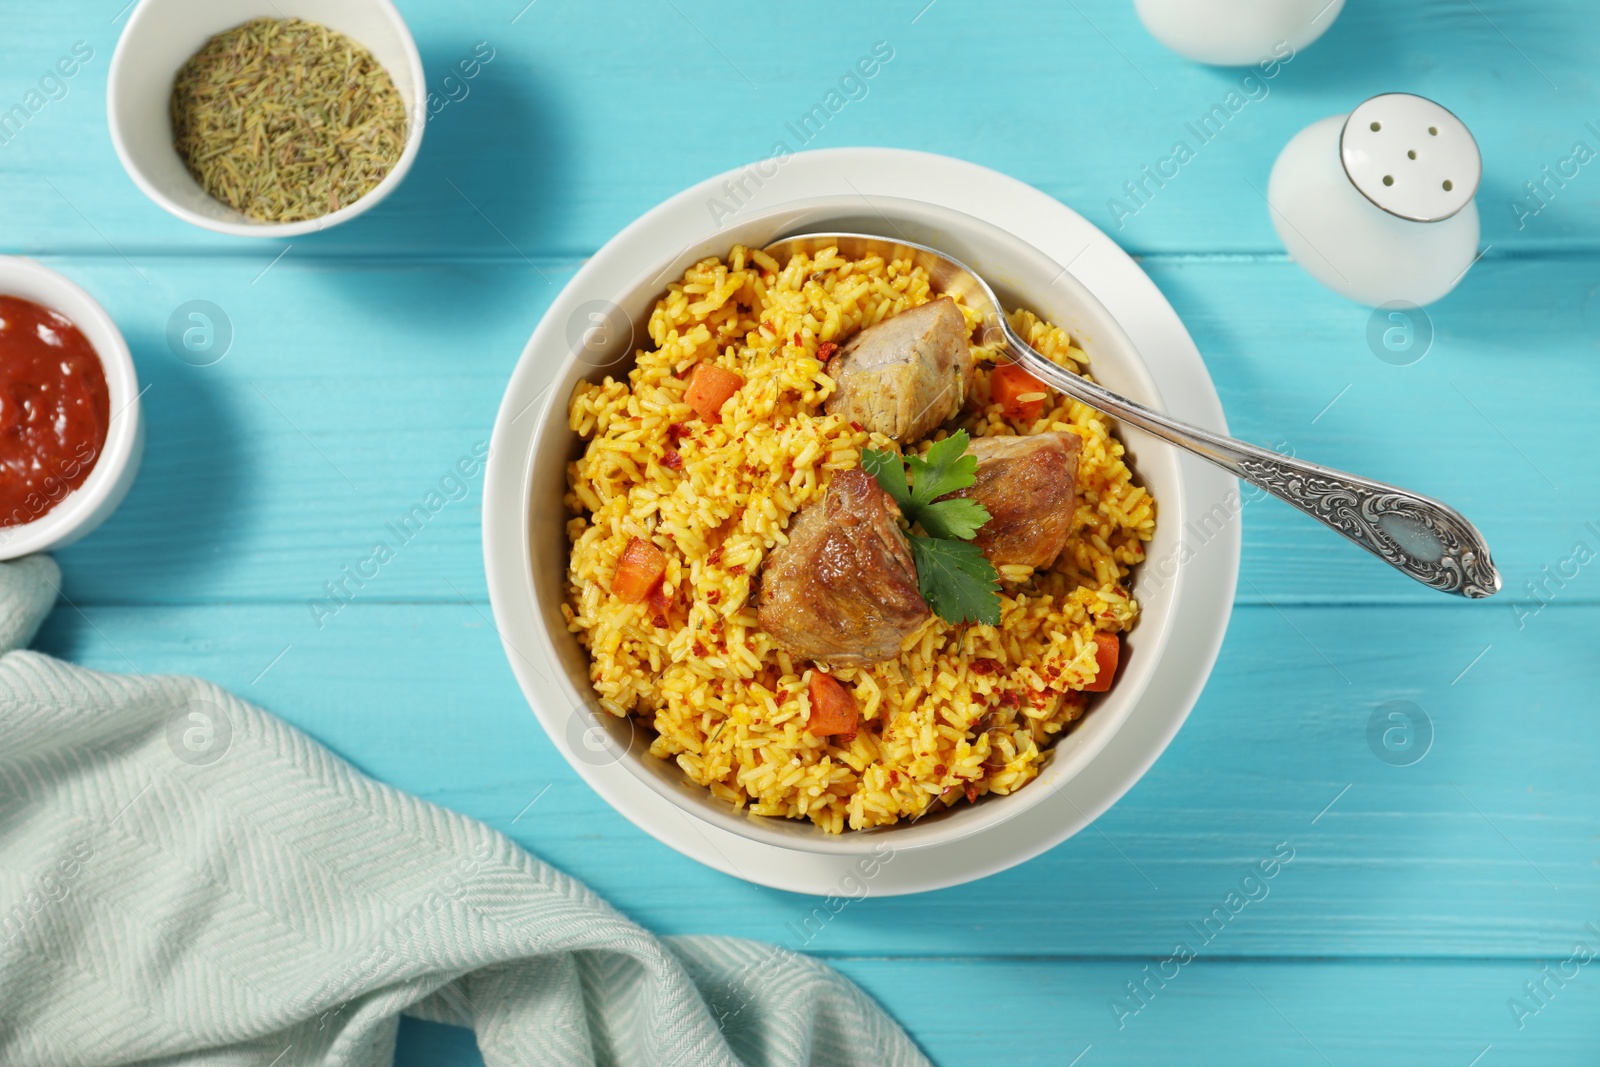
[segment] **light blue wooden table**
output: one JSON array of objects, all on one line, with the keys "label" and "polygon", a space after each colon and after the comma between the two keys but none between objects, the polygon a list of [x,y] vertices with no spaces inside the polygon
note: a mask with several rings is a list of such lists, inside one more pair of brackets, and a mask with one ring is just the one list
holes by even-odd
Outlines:
[{"label": "light blue wooden table", "polygon": [[[1581,143],[1600,152],[1600,11],[1592,0],[1353,0],[1326,37],[1301,54],[1119,230],[1106,203],[1241,79],[1240,72],[1195,67],[1154,44],[1124,1],[980,5],[970,0],[691,5],[679,0],[401,0],[436,93],[449,69],[485,41],[495,57],[430,123],[418,164],[394,197],[351,225],[284,245],[223,239],[183,225],[148,202],[119,169],[105,129],[103,86],[126,0],[0,1],[0,109],[17,102],[80,39],[95,57],[0,148],[0,247],[47,261],[88,287],[122,324],[148,391],[145,466],[124,508],[96,535],[61,554],[68,594],[40,638],[43,649],[100,669],[202,674],[291,720],[376,777],[486,821],[582,879],[655,931],[729,933],[784,943],[813,902],[716,875],[656,843],[612,812],[572,773],[529,714],[487,618],[477,492],[446,507],[351,604],[319,627],[307,605],[488,432],[520,346],[564,279],[609,236],[656,202],[707,175],[760,157],[879,40],[894,57],[810,146],[885,144],[949,153],[1012,173],[1087,215],[1137,255],[1196,336],[1237,435],[1431,493],[1461,506],[1490,537],[1509,588],[1491,602],[1461,603],[1413,585],[1272,500],[1247,507],[1238,605],[1213,679],[1181,734],[1147,776],[1091,829],[1023,867],[954,891],[852,904],[809,945],[872,992],[940,1064],[1593,1064],[1600,1061],[1600,966],[1568,962],[1581,941],[1600,951],[1600,474],[1593,427],[1600,390],[1600,161],[1512,207]],[[1483,146],[1483,256],[1454,294],[1430,309],[1436,338],[1420,363],[1394,367],[1368,350],[1368,312],[1322,290],[1282,254],[1259,193],[1277,151],[1297,129],[1389,89],[1424,92],[1461,114]],[[223,307],[235,334],[225,359],[201,368],[176,359],[164,336],[173,309],[198,298]],[[1161,963],[1283,841],[1295,858],[1183,968]],[[1431,750],[1409,767],[1381,760],[1367,738],[1375,708],[1405,700],[1432,726]],[[399,1063],[475,1064],[466,1032],[407,1022]],[[1176,976],[1129,1001],[1147,966]]]}]

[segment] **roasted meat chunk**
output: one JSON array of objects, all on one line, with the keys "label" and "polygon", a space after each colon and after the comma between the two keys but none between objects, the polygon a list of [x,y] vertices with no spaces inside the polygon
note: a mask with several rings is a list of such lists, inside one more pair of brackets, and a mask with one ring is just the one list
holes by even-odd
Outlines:
[{"label": "roasted meat chunk", "polygon": [[859,665],[887,660],[898,655],[902,640],[928,617],[929,609],[919,594],[917,578],[908,542],[897,524],[898,506],[869,473],[855,468],[835,473],[824,498],[801,509],[789,523],[788,544],[775,549],[764,563],[757,614],[762,628],[793,656],[842,665]]},{"label": "roasted meat chunk", "polygon": [[904,311],[859,332],[833,357],[828,370],[839,388],[826,402],[826,410],[903,443],[914,442],[954,415],[970,393],[973,371],[967,323],[956,303],[947,296]]},{"label": "roasted meat chunk", "polygon": [[1053,432],[1027,436],[992,436],[975,438],[968,449],[978,459],[975,484],[949,496],[974,498],[989,511],[991,518],[977,532],[975,542],[994,565],[1018,564],[1041,568],[1051,566],[1065,545],[1071,531],[1075,504],[1075,483],[1082,441],[1073,433]]}]

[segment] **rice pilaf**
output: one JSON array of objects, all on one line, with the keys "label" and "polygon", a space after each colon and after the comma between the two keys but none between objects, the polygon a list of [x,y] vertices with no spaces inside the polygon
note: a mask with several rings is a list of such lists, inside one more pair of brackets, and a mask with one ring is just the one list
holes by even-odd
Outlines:
[{"label": "rice pilaf", "polygon": [[[761,252],[735,246],[727,258],[697,262],[657,303],[648,324],[652,350],[640,350],[626,381],[580,382],[569,403],[570,425],[588,444],[569,470],[568,625],[590,652],[592,681],[604,710],[655,730],[650,750],[720,798],[761,815],[809,819],[830,833],[890,824],[960,800],[1013,792],[1037,775],[1051,743],[1084,713],[1096,670],[1094,632],[1124,632],[1138,616],[1130,576],[1155,528],[1155,502],[1133,479],[1108,417],[1052,391],[1038,419],[1008,419],[988,393],[996,348],[974,345],[974,389],[964,409],[911,452],[963,428],[972,436],[1070,431],[1082,439],[1073,534],[1048,570],[1002,566],[1001,626],[953,625],[934,614],[904,641],[899,658],[866,666],[824,666],[855,695],[862,727],[849,741],[808,733],[810,661],[793,659],[758,626],[753,578],[798,509],[823,497],[833,472],[858,467],[862,448],[901,451],[896,443],[822,411],[835,386],[817,349],[935,297],[924,270],[874,257],[850,262],[831,250],[780,265]],[[637,537],[665,553],[665,609],[613,598],[610,588],[622,552]],[[738,373],[745,383],[712,421],[700,420],[685,401],[687,371],[704,360]],[[1088,359],[1062,330],[1019,308],[1010,322],[1042,355],[1080,374]],[[963,307],[971,327],[980,315]]]}]

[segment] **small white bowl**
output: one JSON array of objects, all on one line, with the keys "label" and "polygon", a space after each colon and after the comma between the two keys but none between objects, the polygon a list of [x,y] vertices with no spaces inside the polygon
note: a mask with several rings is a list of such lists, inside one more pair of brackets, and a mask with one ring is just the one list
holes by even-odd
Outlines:
[{"label": "small white bowl", "polygon": [[20,257],[0,257],[0,295],[24,299],[54,310],[72,321],[98,355],[107,381],[111,418],[102,452],[83,484],[63,498],[53,509],[28,523],[0,528],[0,561],[65,546],[83,537],[103,522],[124,499],[135,477],[142,457],[144,436],[136,372],[129,349],[113,320],[89,294],[66,277],[32,260]]},{"label": "small white bowl", "polygon": [[[122,32],[111,63],[107,89],[108,124],[116,153],[133,181],[160,207],[194,225],[235,236],[284,238],[319,231],[364,213],[388,195],[404,177],[418,152],[426,123],[424,71],[414,39],[390,0],[141,0]],[[399,160],[377,186],[353,203],[326,215],[298,222],[270,223],[253,219],[209,195],[195,181],[174,148],[170,120],[170,100],[175,74],[212,36],[257,17],[295,17],[325,25],[364,45],[389,73],[404,102],[408,118],[406,145]]]}]

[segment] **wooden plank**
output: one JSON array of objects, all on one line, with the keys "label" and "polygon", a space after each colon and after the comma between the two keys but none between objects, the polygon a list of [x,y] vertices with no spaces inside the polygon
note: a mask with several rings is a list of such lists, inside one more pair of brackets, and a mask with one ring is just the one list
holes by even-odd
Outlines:
[{"label": "wooden plank", "polygon": [[[804,927],[817,901],[747,885],[699,867],[633,828],[576,778],[526,709],[482,605],[368,606],[357,601],[318,630],[301,605],[58,608],[39,647],[100,670],[201,674],[295,723],[380,780],[484,820],[584,881],[640,922],[663,933],[721,931],[830,955],[939,953],[954,956],[1159,953],[1210,915],[1285,841],[1295,856],[1219,937],[1214,951],[1231,955],[1528,957],[1561,951],[1584,921],[1599,921],[1600,789],[1588,765],[1600,735],[1589,697],[1600,681],[1591,646],[1600,607],[1552,605],[1516,637],[1480,613],[1437,607],[1239,608],[1210,688],[1169,750],[1140,783],[1090,830],[1019,868],[966,887],[910,898],[863,900],[812,932]],[[1367,739],[1373,714],[1390,701],[1408,701],[1433,730],[1432,746],[1414,766],[1384,763]]]},{"label": "wooden plank", "polygon": [[[881,1002],[939,1064],[1100,1065],[1176,1062],[1202,1067],[1234,1067],[1241,1062],[1372,1065],[1533,1063],[1589,1067],[1600,1034],[1600,987],[1588,970],[1563,953],[1559,959],[1455,962],[1432,960],[1325,961],[1196,960],[1180,967],[1162,957],[1103,960],[842,959],[830,961]],[[470,1031],[407,1019],[401,1025],[396,1067],[475,1067],[481,1063]],[[1527,982],[1544,983],[1541,1004],[1523,989]],[[1127,982],[1143,983],[1143,1004],[1126,993]],[[1594,950],[1599,939],[1587,932],[1580,937]],[[1513,1012],[1511,1000],[1520,999],[1527,1013]]]},{"label": "wooden plank", "polygon": [[[1376,314],[1356,305],[1318,298],[1316,283],[1289,264],[1259,260],[1222,263],[1210,259],[1167,258],[1144,263],[1185,321],[1209,365],[1236,437],[1439,497],[1460,509],[1484,530],[1504,577],[1508,596],[1529,599],[1528,582],[1544,583],[1545,570],[1570,557],[1578,540],[1600,550],[1600,488],[1584,473],[1596,467],[1563,427],[1581,423],[1600,387],[1600,371],[1593,358],[1595,264],[1561,258],[1481,262],[1454,293],[1428,310],[1414,329],[1434,334],[1430,348],[1411,365],[1393,365],[1375,353],[1404,361],[1369,340]],[[1435,594],[1398,578],[1359,550],[1328,535],[1287,506],[1270,499],[1245,509],[1245,568],[1240,598],[1274,602],[1429,601]]]},{"label": "wooden plank", "polygon": [[[1501,249],[1594,247],[1600,184],[1585,173],[1547,194],[1547,208],[1520,220],[1510,201],[1583,142],[1600,149],[1587,124],[1600,114],[1600,91],[1587,73],[1600,14],[1588,0],[1531,5],[1513,0],[1438,0],[1398,6],[1350,4],[1326,36],[1266,81],[1244,83],[1244,71],[1199,67],[1163,49],[1143,30],[1128,4],[1059,5],[1043,0],[1011,6],[1003,17],[976,18],[959,5],[904,0],[868,11],[842,0],[789,9],[756,7],[700,13],[595,0],[574,4],[504,5],[402,4],[422,51],[430,90],[444,97],[444,77],[483,40],[496,56],[429,125],[422,154],[401,190],[368,216],[305,242],[306,248],[425,256],[466,251],[538,255],[587,253],[648,207],[704,177],[770,155],[779,141],[791,149],[877,143],[943,152],[1005,170],[1080,210],[1138,252],[1278,250],[1260,191],[1277,151],[1301,127],[1383,90],[1422,90],[1458,112],[1477,135],[1487,161],[1481,201],[1485,241]],[[106,74],[122,19],[78,5],[54,4],[14,13],[0,55],[7,72],[0,108],[17,103],[77,40],[94,48],[95,57],[0,149],[11,195],[0,203],[0,241],[21,251],[120,250],[136,260],[153,250],[239,248],[247,241],[213,236],[165,215],[122,174],[109,146],[103,104]],[[878,41],[895,57],[806,139],[793,131]],[[1205,142],[1189,129],[1231,93],[1244,102]],[[1195,155],[1158,189],[1141,170],[1171,156],[1179,140]],[[929,93],[955,71],[979,72],[970,91]],[[1138,209],[1130,218],[1109,207],[1114,197]],[[773,49],[773,41],[803,41],[804,49]],[[1133,198],[1124,188],[1141,180],[1147,193]]]},{"label": "wooden plank", "polygon": [[[140,275],[114,256],[50,260],[101,298],[126,331],[144,384],[149,439],[141,475],[125,505],[100,533],[64,553],[70,595],[87,603],[212,602],[225,599],[304,601],[358,559],[463,456],[488,437],[503,386],[527,337],[574,261],[551,261],[537,271],[517,261],[465,261],[427,266],[299,258],[293,249],[274,265],[268,256],[159,259]],[[1583,423],[1600,378],[1590,342],[1598,306],[1588,299],[1600,257],[1488,261],[1430,315],[1436,337],[1427,356],[1411,367],[1385,364],[1368,349],[1366,310],[1319,297],[1311,280],[1281,258],[1159,257],[1144,262],[1189,325],[1208,361],[1237,436],[1437,495],[1461,508],[1485,529],[1512,593],[1531,604],[1526,585],[1570,557],[1578,539],[1600,550],[1600,471],[1566,429]],[[1243,602],[1434,602],[1437,598],[1274,500],[1246,506]],[[400,601],[484,597],[478,540],[479,480],[466,497],[443,508],[364,597]],[[165,337],[172,313],[197,298],[221,306],[233,329],[232,350],[212,366],[195,367],[176,358]],[[1582,577],[1560,592],[1563,599],[1595,600],[1593,581]]]},{"label": "wooden plank", "polygon": [[[1123,983],[1145,981],[1144,966],[1160,969],[1165,958],[1029,964],[1008,961],[844,960],[839,965],[913,1032],[931,1058],[940,1064],[1013,1064],[1094,1065],[1177,1063],[1231,1067],[1242,1062],[1319,1065],[1333,1064],[1394,1065],[1494,1063],[1590,1064],[1599,1033],[1600,987],[1584,969],[1562,989],[1551,983],[1549,1001],[1518,1030],[1506,1000],[1523,993],[1522,983],[1541,979],[1540,964],[1565,962],[1571,947],[1556,961],[1477,962],[1469,967],[1441,961],[1204,961],[1163,968],[1178,975],[1161,988],[1152,980],[1145,1004],[1118,1027],[1110,1003],[1120,993],[1126,1005],[1136,1005]],[[961,1010],[951,1011],[949,997],[958,997]]]}]

